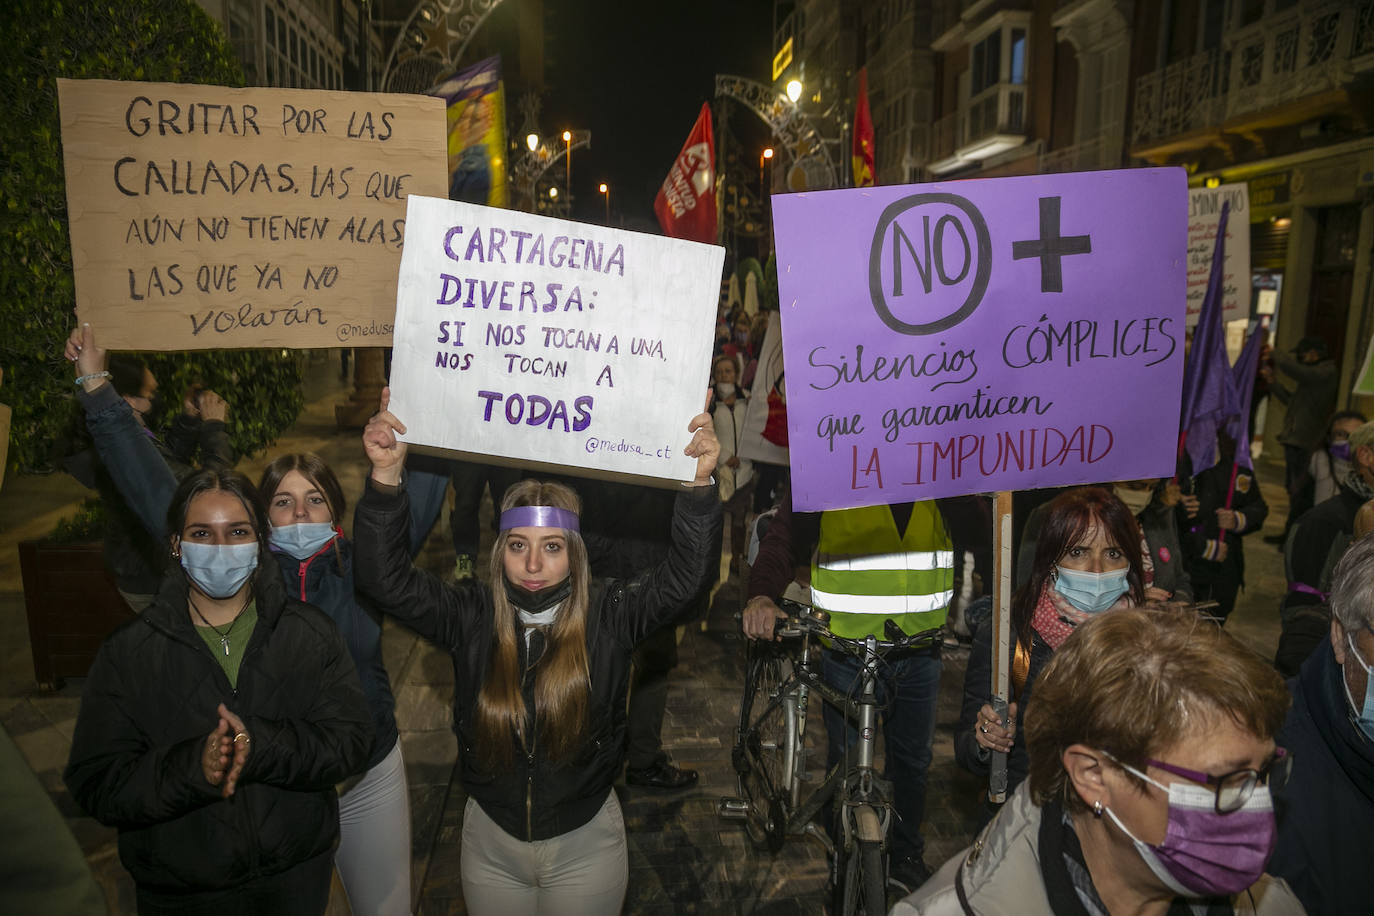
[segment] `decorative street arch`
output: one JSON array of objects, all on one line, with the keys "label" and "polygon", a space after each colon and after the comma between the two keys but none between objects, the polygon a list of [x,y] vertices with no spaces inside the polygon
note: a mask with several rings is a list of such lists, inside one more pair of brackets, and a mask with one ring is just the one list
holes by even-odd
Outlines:
[{"label": "decorative street arch", "polygon": [[731,98],[742,104],[763,120],[778,139],[780,147],[805,174],[807,187],[811,189],[836,188],[839,184],[836,169],[826,140],[798,105],[771,87],[739,76],[718,73],[715,84],[715,96]]},{"label": "decorative street arch", "polygon": [[420,0],[405,20],[390,50],[382,76],[381,89],[386,92],[424,93],[455,71],[472,37],[502,0]]},{"label": "decorative street arch", "polygon": [[513,172],[517,190],[533,207],[538,181],[552,166],[565,159],[570,149],[589,149],[591,142],[591,130],[571,130],[571,144],[562,142],[560,133],[541,139],[539,147],[531,153],[526,149],[516,162]]}]

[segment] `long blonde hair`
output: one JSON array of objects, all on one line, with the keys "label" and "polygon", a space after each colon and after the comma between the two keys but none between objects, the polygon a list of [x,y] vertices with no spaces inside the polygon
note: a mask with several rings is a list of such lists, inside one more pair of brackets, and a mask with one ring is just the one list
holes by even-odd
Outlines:
[{"label": "long blonde hair", "polygon": [[[494,610],[493,637],[487,672],[477,699],[475,722],[482,754],[492,766],[510,765],[514,745],[510,733],[527,753],[532,750],[531,733],[551,760],[565,759],[577,748],[586,731],[590,691],[590,680],[586,636],[590,575],[586,547],[578,531],[565,530],[571,589],[548,634],[545,649],[534,671],[536,721],[532,730],[521,690],[524,672],[520,669],[516,612],[506,596],[504,558],[509,530],[500,531],[491,554],[490,569]],[[580,514],[580,499],[572,489],[557,483],[525,480],[507,490],[500,510],[532,505],[552,506]]]}]

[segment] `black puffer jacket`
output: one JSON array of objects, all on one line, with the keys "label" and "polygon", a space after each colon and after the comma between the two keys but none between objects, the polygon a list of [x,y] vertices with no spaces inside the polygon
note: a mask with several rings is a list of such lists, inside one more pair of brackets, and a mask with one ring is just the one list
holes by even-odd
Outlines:
[{"label": "black puffer jacket", "polygon": [[[121,861],[141,888],[181,894],[231,888],[257,877],[279,873],[332,849],[339,831],[335,784],[362,768],[372,739],[372,723],[353,663],[334,625],[319,610],[288,598],[276,567],[261,563],[254,585],[258,620],[242,661],[235,690],[187,614],[187,583],[180,569],[169,570],[155,603],[140,616],[117,629],[102,645],[85,687],[64,779],[78,805],[105,824],[118,828]],[[203,777],[200,754],[218,721],[219,702],[243,719],[253,742],[236,794],[226,800]]]},{"label": "black puffer jacket", "polygon": [[[605,580],[592,586],[586,634],[592,694],[585,740],[571,761],[551,762],[537,747],[528,756],[518,748],[511,766],[494,770],[484,765],[476,740],[475,704],[485,677],[492,637],[493,604],[490,589],[479,582],[455,587],[413,567],[406,547],[410,505],[403,489],[385,494],[370,481],[357,507],[354,525],[356,586],[381,610],[452,653],[455,673],[454,728],[459,740],[463,788],[504,831],[527,841],[554,837],[586,824],[603,804],[623,761],[626,726],[625,704],[632,649],[651,632],[674,621],[708,575],[713,558],[711,548],[720,536],[721,507],[715,486],[686,489],[677,497],[672,525],[672,547],[665,561],[631,580]],[[526,705],[532,711],[532,678],[527,678]],[[523,640],[519,640],[522,667],[528,665]]]},{"label": "black puffer jacket", "polygon": [[[954,737],[955,757],[960,766],[977,776],[985,777],[990,770],[991,752],[979,745],[974,733],[982,705],[990,703],[992,671],[992,621],[990,617],[980,622],[975,632],[966,669],[960,715]],[[1017,718],[1013,746],[1007,761],[1007,793],[1012,792],[1028,775],[1029,762],[1023,734],[1024,712],[1032,694],[1035,680],[1052,658],[1054,650],[1032,629],[1027,676],[1019,691],[1012,685],[1013,700],[1017,705]],[[1012,647],[1014,659],[1015,637],[1012,633]],[[1008,658],[1008,664],[1013,665],[1013,658]]]}]

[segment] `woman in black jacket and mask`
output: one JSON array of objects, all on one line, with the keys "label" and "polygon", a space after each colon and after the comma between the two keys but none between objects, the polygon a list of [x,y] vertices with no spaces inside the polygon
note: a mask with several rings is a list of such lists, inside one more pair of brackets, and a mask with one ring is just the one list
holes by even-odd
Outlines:
[{"label": "woman in black jacket and mask", "polygon": [[323,913],[328,901],[333,849],[339,833],[335,784],[362,768],[372,739],[372,723],[353,663],[336,629],[323,612],[286,596],[281,576],[266,551],[265,526],[251,482],[237,472],[205,469],[188,477],[175,491],[167,517],[172,560],[155,601],[144,614],[120,627],[104,642],[87,680],[64,779],[77,803],[104,824],[118,827],[121,860],[136,882],[139,913],[208,913],[253,916]]},{"label": "woman in black jacket and mask", "polygon": [[677,495],[671,550],[664,562],[627,581],[591,581],[579,526],[579,501],[567,486],[527,480],[507,491],[501,510],[500,532],[492,552],[490,586],[476,582],[448,584],[412,566],[407,547],[409,507],[401,479],[406,447],[394,435],[405,427],[386,410],[390,392],[383,392],[383,410],[368,423],[363,441],[373,468],[355,516],[355,583],[380,609],[451,652],[455,670],[454,727],[459,739],[462,783],[469,797],[462,841],[462,877],[467,911],[478,915],[618,913],[629,880],[624,825],[612,785],[622,765],[626,724],[625,705],[632,649],[656,628],[673,623],[718,561],[721,508],[712,477],[719,449],[708,413],[692,419],[686,454],[697,458],[695,480]]}]

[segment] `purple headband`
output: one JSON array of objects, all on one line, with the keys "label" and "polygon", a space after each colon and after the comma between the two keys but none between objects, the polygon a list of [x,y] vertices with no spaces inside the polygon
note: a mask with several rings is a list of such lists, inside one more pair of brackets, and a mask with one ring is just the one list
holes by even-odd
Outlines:
[{"label": "purple headband", "polygon": [[578,515],[570,511],[550,506],[540,506],[528,505],[507,509],[501,513],[499,527],[503,531],[518,527],[544,527],[559,528],[574,531],[580,531]]}]

